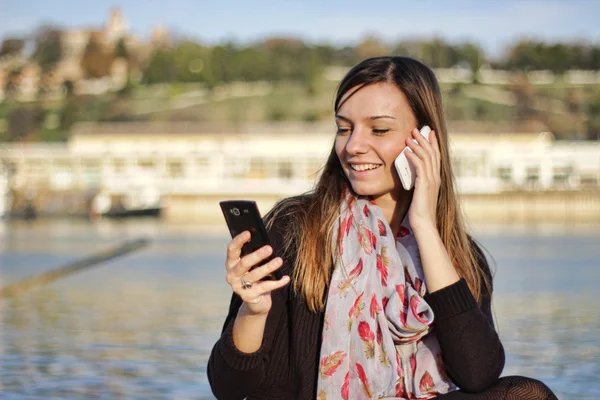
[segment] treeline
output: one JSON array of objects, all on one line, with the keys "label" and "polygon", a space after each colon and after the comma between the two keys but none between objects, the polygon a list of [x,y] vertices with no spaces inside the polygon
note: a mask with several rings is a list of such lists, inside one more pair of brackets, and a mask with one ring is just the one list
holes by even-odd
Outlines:
[{"label": "treeline", "polygon": [[[391,44],[371,36],[352,46],[334,46],[326,43],[316,44],[290,38],[270,38],[251,44],[241,44],[230,42],[212,46],[190,39],[173,40],[170,44],[158,45],[151,49],[128,48],[124,40],[118,41],[110,50],[100,44],[91,36],[80,61],[84,74],[87,78],[97,78],[110,74],[110,64],[117,58],[125,59],[131,69],[141,73],[143,83],[176,82],[202,82],[211,87],[221,83],[243,80],[249,81],[264,80],[274,81],[283,80],[302,81],[312,86],[323,68],[330,65],[350,66],[368,57],[389,54],[411,56],[421,60],[433,68],[450,68],[461,64],[476,73],[483,65],[506,70],[547,70],[559,74],[571,69],[600,70],[600,44],[580,42],[562,43],[549,43],[532,40],[518,41],[508,47],[501,58],[492,60],[476,42],[453,43],[439,37],[426,40],[399,41]],[[30,38],[5,38],[0,45],[0,59],[17,55],[24,55],[39,64],[44,72],[50,70],[63,58],[60,29],[53,27],[42,27]],[[34,49],[28,55],[22,54],[27,47]]]},{"label": "treeline", "polygon": [[420,59],[432,68],[448,68],[461,65],[476,72],[484,65],[498,69],[513,70],[547,70],[559,74],[571,69],[600,70],[600,45],[581,43],[547,43],[531,41],[519,41],[509,48],[502,59],[492,61],[478,44],[469,42],[461,43],[451,43],[441,38],[418,41],[402,41],[390,46],[375,38],[368,38],[355,46],[337,47],[326,44],[309,44],[299,40],[279,38],[244,46],[232,43],[208,47],[192,41],[183,41],[172,46],[158,49],[150,58],[143,72],[143,81],[149,83],[174,81],[195,82],[205,82],[210,86],[222,82],[241,80],[302,80],[311,85],[317,73],[326,65],[350,66],[368,57],[380,55],[405,55]]}]

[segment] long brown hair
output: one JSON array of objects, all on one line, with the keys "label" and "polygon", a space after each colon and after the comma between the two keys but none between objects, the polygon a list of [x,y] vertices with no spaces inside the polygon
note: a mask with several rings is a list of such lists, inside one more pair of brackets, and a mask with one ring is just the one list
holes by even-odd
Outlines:
[{"label": "long brown hair", "polygon": [[[481,274],[474,244],[467,235],[454,185],[454,180],[449,153],[449,145],[440,89],[434,73],[422,63],[409,57],[376,57],[363,61],[351,69],[341,82],[338,88],[334,107],[335,112],[341,107],[340,101],[350,89],[383,82],[395,84],[404,94],[420,126],[427,124],[436,132],[441,154],[441,184],[437,206],[437,227],[457,273],[466,280],[475,298],[481,301],[483,289],[489,292],[491,284],[485,274]],[[278,203],[267,218],[267,224],[272,223],[275,216],[285,214],[293,219],[286,224],[284,253],[295,247],[295,265],[292,281],[293,290],[302,295],[311,311],[324,311],[327,291],[333,270],[333,226],[338,217],[344,189],[351,187],[333,147],[314,189],[305,196],[285,199]]]}]

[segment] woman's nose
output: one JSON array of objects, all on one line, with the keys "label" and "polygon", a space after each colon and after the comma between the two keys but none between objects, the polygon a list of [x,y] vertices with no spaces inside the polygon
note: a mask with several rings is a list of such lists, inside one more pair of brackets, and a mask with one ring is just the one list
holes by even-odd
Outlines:
[{"label": "woman's nose", "polygon": [[368,136],[364,129],[354,128],[347,142],[345,147],[346,151],[349,155],[354,155],[361,154],[366,152],[368,148]]}]

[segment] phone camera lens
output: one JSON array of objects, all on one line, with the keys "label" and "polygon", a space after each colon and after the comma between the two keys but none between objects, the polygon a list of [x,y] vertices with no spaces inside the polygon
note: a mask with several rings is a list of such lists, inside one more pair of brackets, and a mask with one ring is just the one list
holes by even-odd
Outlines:
[{"label": "phone camera lens", "polygon": [[239,216],[240,214],[240,212],[238,208],[234,208],[231,210],[232,212],[235,216]]}]

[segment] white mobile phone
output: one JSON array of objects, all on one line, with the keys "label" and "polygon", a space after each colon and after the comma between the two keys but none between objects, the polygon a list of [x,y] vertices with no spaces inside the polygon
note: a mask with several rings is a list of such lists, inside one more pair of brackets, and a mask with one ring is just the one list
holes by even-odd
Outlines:
[{"label": "white mobile phone", "polygon": [[[396,159],[394,163],[401,182],[405,190],[410,190],[414,187],[414,183],[416,175],[415,166],[406,158],[405,151],[413,151],[407,146],[402,151]],[[431,130],[429,126],[426,125],[421,128],[420,133],[428,141]]]}]

